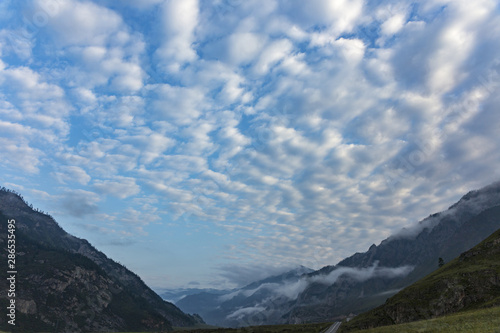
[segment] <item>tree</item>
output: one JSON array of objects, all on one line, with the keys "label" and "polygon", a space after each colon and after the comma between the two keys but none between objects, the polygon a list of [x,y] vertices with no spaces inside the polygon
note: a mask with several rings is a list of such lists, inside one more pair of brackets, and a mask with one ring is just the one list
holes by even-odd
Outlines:
[{"label": "tree", "polygon": [[438,266],[440,269],[443,265],[444,267],[445,262],[444,262],[443,258],[440,257],[438,260]]}]

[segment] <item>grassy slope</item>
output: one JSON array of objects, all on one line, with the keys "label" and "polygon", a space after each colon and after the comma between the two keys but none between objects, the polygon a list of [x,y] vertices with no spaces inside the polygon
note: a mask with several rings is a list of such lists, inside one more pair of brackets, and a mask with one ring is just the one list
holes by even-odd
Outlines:
[{"label": "grassy slope", "polygon": [[395,332],[408,333],[419,332],[454,333],[464,332],[475,333],[487,333],[500,332],[500,306],[492,308],[463,312],[428,320],[396,325],[386,326],[366,330],[356,331],[356,333],[391,333]]},{"label": "grassy slope", "polygon": [[[472,249],[466,252],[446,265],[388,299],[384,305],[360,315],[342,327],[341,331],[346,332],[361,328],[395,324],[395,314],[405,312],[409,314],[408,318],[425,319],[436,317],[436,313],[443,310],[438,307],[448,300],[447,309],[441,314],[478,309],[490,306],[500,305],[500,287],[489,284],[488,280],[497,279],[500,275],[500,229]],[[462,294],[471,299],[465,304],[453,304],[457,294]]]}]

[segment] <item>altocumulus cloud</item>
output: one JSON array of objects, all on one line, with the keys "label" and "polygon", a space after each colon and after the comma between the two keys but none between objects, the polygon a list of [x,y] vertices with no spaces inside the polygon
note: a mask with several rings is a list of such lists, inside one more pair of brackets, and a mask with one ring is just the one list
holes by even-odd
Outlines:
[{"label": "altocumulus cloud", "polygon": [[[434,212],[445,209],[469,189],[478,188],[499,178],[500,115],[497,111],[500,73],[500,15],[497,1],[434,0],[412,1],[292,1],[272,0],[204,2],[195,0],[104,1],[55,0],[25,2],[5,1],[1,14],[6,23],[0,29],[0,182],[25,187],[29,201],[47,206],[63,226],[103,224],[116,232],[97,235],[82,227],[79,236],[104,243],[130,244],[129,258],[118,258],[125,263],[136,260],[141,253],[140,244],[153,244],[150,261],[179,268],[165,284],[182,284],[196,274],[202,284],[243,281],[239,276],[220,276],[216,268],[236,264],[244,267],[303,264],[314,268],[333,263]],[[149,266],[142,271],[143,277],[162,275]],[[178,261],[200,267],[196,273]],[[182,245],[191,244],[184,252],[178,250]],[[132,238],[118,241],[113,235]]]}]

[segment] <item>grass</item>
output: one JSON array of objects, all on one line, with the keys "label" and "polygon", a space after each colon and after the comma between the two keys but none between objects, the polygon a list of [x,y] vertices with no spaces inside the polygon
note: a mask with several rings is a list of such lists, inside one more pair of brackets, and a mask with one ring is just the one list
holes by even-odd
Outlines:
[{"label": "grass", "polygon": [[[499,307],[462,312],[438,318],[404,324],[387,326],[366,330],[354,331],[357,333],[420,333],[424,332],[435,333],[458,333],[462,332],[473,333],[500,333],[500,305]],[[320,324],[277,325],[273,326],[261,326],[236,329],[214,328],[208,328],[204,325],[191,328],[180,328],[175,330],[175,332],[212,333],[291,333],[299,332],[304,333],[317,333],[322,331],[329,327],[333,323],[324,323]],[[8,333],[1,330],[0,333]]]},{"label": "grass", "polygon": [[500,333],[500,306],[492,308],[462,312],[438,318],[396,325],[385,326],[372,329],[355,331],[357,333],[391,333],[395,332],[408,333],[426,332],[453,333],[465,332],[472,333]]}]

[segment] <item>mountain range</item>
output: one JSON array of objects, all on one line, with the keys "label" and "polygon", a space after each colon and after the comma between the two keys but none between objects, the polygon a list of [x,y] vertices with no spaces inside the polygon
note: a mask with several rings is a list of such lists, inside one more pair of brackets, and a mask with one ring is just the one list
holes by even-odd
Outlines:
[{"label": "mountain range", "polygon": [[[164,300],[146,285],[138,276],[93,247],[88,241],[73,236],[64,231],[50,215],[34,210],[19,194],[0,188],[0,246],[7,248],[8,220],[16,219],[16,269],[20,272],[16,278],[17,329],[24,331],[92,332],[131,331],[169,331],[174,326],[191,326],[203,321],[198,315],[189,315],[184,312],[201,314],[209,324],[233,327],[291,323],[326,322],[344,318],[352,313],[358,314],[381,305],[390,297],[438,268],[438,259],[448,262],[482,241],[500,227],[500,181],[479,190],[468,193],[446,211],[435,214],[371,247],[365,253],[357,253],[332,266],[327,266],[316,271],[303,267],[231,290],[217,291],[183,290],[169,295],[176,297],[176,305]],[[0,306],[6,308],[9,304],[7,277],[5,269],[0,277],[5,285],[0,292]],[[6,316],[0,318],[0,329],[9,329]],[[7,251],[0,254],[2,262],[7,262]]]},{"label": "mountain range", "polygon": [[476,245],[500,227],[500,181],[478,190],[469,192],[444,212],[433,214],[416,224],[412,228],[404,229],[381,242],[378,246],[374,244],[365,253],[357,253],[332,266],[327,266],[312,272],[290,272],[290,278],[276,277],[271,281],[260,281],[240,289],[220,293],[204,292],[187,296],[176,302],[177,306],[187,312],[201,313],[207,323],[229,326],[239,326],[271,324],[321,322],[333,321],[344,318],[352,313],[356,314],[366,311],[382,304],[391,296],[437,269],[439,257],[447,262]]},{"label": "mountain range", "polygon": [[[303,266],[278,275],[254,282],[244,287],[231,290],[215,291],[207,290],[197,293],[188,295],[182,298],[175,303],[179,308],[188,313],[197,313],[209,324],[226,327],[249,326],[257,326],[263,324],[260,312],[265,312],[265,323],[270,322],[280,321],[281,312],[279,310],[280,307],[287,306],[289,299],[280,295],[281,287],[291,285],[298,283],[302,275],[312,272],[313,270]],[[258,316],[251,316],[256,313]]]},{"label": "mountain range", "polygon": [[362,314],[342,325],[341,332],[349,332],[353,331],[435,318],[459,312],[474,310],[491,307],[500,306],[500,228],[484,241],[459,256],[447,264],[391,297],[382,305],[372,310]]},{"label": "mountain range", "polygon": [[[93,247],[88,241],[73,236],[64,231],[53,218],[28,206],[21,196],[3,188],[0,193],[0,246],[7,249],[7,225],[9,220],[15,219],[16,269],[18,273],[16,280],[16,329],[23,331],[92,332],[129,331],[171,331],[173,326],[191,326],[202,321],[199,317],[185,314],[173,304],[165,301],[147,286],[138,276]],[[2,287],[0,293],[0,307],[6,309],[11,298],[7,294],[7,281],[6,270],[1,271]],[[0,316],[0,328],[9,330],[13,327],[7,323],[8,316]],[[7,251],[2,251],[0,255],[2,262],[7,263]]]}]

